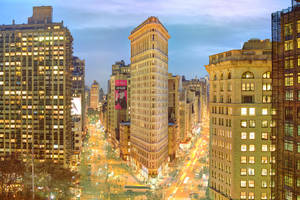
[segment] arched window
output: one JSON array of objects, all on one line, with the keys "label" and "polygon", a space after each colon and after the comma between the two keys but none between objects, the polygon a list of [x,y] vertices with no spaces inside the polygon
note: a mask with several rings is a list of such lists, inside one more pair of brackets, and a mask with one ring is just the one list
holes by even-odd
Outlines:
[{"label": "arched window", "polygon": [[228,79],[231,79],[231,73],[229,71],[228,75]]},{"label": "arched window", "polygon": [[266,71],[263,75],[263,79],[270,79],[271,77],[271,72],[269,70],[267,73]]},{"label": "arched window", "polygon": [[223,80],[223,72],[220,77],[220,80]]},{"label": "arched window", "polygon": [[242,79],[253,79],[254,78],[254,74],[252,72],[248,71],[246,73],[245,71],[242,75]]},{"label": "arched window", "polygon": [[217,80],[217,75],[215,73],[213,80]]}]

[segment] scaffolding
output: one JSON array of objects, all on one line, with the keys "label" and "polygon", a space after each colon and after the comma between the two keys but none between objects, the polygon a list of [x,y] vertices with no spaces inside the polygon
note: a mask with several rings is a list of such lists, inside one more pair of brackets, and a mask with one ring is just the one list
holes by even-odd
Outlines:
[{"label": "scaffolding", "polygon": [[[297,200],[297,196],[300,196],[300,192],[297,188],[296,184],[297,178],[297,169],[299,171],[297,164],[298,161],[300,165],[300,156],[297,152],[297,139],[300,143],[300,95],[300,85],[298,79],[299,68],[298,57],[300,58],[300,54],[298,50],[297,39],[299,34],[297,30],[297,21],[300,20],[300,4],[297,0],[292,0],[292,7],[276,12],[272,14],[272,86],[273,90],[272,99],[272,107],[276,109],[276,114],[271,117],[276,123],[276,127],[273,127],[271,136],[272,144],[276,146],[276,151],[272,153],[272,161],[274,157],[277,162],[272,162],[272,169],[275,170],[276,175],[272,177],[272,199],[281,200]],[[287,98],[286,94],[292,94],[292,98]],[[292,145],[290,150],[288,145]],[[290,49],[287,45],[291,45]],[[292,29],[290,31],[285,29]]]}]

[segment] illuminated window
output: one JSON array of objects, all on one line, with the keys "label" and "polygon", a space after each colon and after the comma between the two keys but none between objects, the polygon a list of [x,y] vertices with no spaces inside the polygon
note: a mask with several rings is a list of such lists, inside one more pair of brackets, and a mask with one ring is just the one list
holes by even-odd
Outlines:
[{"label": "illuminated window", "polygon": [[255,175],[255,170],[252,168],[248,168],[248,175],[253,176]]},{"label": "illuminated window", "polygon": [[255,132],[250,132],[249,135],[249,139],[255,139]]},{"label": "illuminated window", "polygon": [[[286,90],[285,93],[285,100],[289,101],[293,100],[293,90]],[[298,83],[299,81],[299,75],[298,77]]]},{"label": "illuminated window", "polygon": [[249,151],[255,151],[255,145],[251,144],[250,146],[249,144]]},{"label": "illuminated window", "polygon": [[[266,200],[267,198],[267,193],[263,192],[265,193],[261,193],[261,198],[262,200]],[[263,184],[262,183],[262,185],[263,185]]]},{"label": "illuminated window", "polygon": [[300,153],[300,143],[297,143],[297,152]]},{"label": "illuminated window", "polygon": [[245,180],[241,180],[240,182],[240,186],[243,188],[247,187],[245,186],[247,185]]},{"label": "illuminated window", "polygon": [[271,91],[272,90],[271,83],[263,83],[263,91]]},{"label": "illuminated window", "polygon": [[254,199],[255,195],[254,196],[254,192],[249,192],[248,200],[249,199]]},{"label": "illuminated window", "polygon": [[255,186],[254,181],[255,180],[249,180],[248,183],[249,187],[252,188]]},{"label": "illuminated window", "polygon": [[245,132],[241,132],[241,139],[247,139],[247,133]]},{"label": "illuminated window", "polygon": [[268,133],[264,132],[263,134],[262,132],[262,138],[263,140],[267,140],[268,138]]},{"label": "illuminated window", "polygon": [[247,163],[247,161],[246,156],[241,156],[240,160],[241,158],[241,163],[244,163],[242,164]]},{"label": "illuminated window", "polygon": [[268,121],[267,120],[263,120],[262,123],[262,128],[267,128],[268,126]]},{"label": "illuminated window", "polygon": [[247,115],[247,108],[241,108],[241,115]]},{"label": "illuminated window", "polygon": [[249,115],[253,116],[254,114],[255,116],[255,108],[249,108]]},{"label": "illuminated window", "polygon": [[241,192],[240,197],[242,199],[246,199],[246,192]]},{"label": "illuminated window", "polygon": [[242,146],[241,144],[241,151],[244,151],[242,152],[247,151],[247,145],[243,144]]},{"label": "illuminated window", "polygon": [[267,156],[262,156],[262,163],[264,164],[268,163],[268,159]]},{"label": "illuminated window", "polygon": [[254,91],[255,90],[254,83],[242,83],[242,91]]},{"label": "illuminated window", "polygon": [[255,128],[255,120],[249,120],[249,127],[251,128]]},{"label": "illuminated window", "polygon": [[285,69],[290,69],[294,68],[294,63],[292,58],[287,58],[285,61],[285,66],[284,64]]},{"label": "illuminated window", "polygon": [[246,128],[247,126],[247,121],[245,120],[241,120],[241,126],[242,128]]},{"label": "illuminated window", "polygon": [[270,79],[271,77],[271,72],[265,72],[263,75],[263,79]]},{"label": "illuminated window", "polygon": [[262,108],[262,115],[268,115],[268,109],[266,108]]},{"label": "illuminated window", "polygon": [[271,95],[263,95],[262,99],[263,97],[263,103],[270,103],[271,101]]},{"label": "illuminated window", "polygon": [[254,164],[255,163],[255,159],[254,156],[249,156],[249,163]]},{"label": "illuminated window", "polygon": [[263,176],[267,176],[268,172],[268,170],[263,168],[261,174]]},{"label": "illuminated window", "polygon": [[262,146],[262,150],[263,152],[268,151],[268,145],[263,144]]},{"label": "illuminated window", "polygon": [[247,169],[245,168],[241,168],[241,172],[240,175],[243,176],[247,175]]},{"label": "illuminated window", "polygon": [[290,187],[293,187],[293,179],[292,175],[285,175],[284,178],[284,184]]},{"label": "illuminated window", "polygon": [[293,86],[293,73],[289,73],[291,74],[285,74],[285,86]]},{"label": "illuminated window", "polygon": [[253,79],[254,78],[254,74],[252,72],[246,71],[248,72],[244,72],[242,75],[242,79]]},{"label": "illuminated window", "polygon": [[285,41],[285,51],[293,50],[293,41],[292,40],[289,40]]}]

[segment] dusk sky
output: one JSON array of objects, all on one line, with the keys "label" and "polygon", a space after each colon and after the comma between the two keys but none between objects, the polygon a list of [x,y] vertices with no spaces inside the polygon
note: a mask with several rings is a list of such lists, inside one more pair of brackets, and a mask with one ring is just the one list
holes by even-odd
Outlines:
[{"label": "dusk sky", "polygon": [[111,72],[111,64],[122,59],[128,64],[130,60],[130,44],[128,37],[133,29],[150,16],[157,16],[168,30],[171,37],[169,41],[169,73],[184,75],[189,79],[207,75],[204,67],[208,62],[209,55],[233,49],[239,49],[245,41],[251,38],[267,39],[271,37],[271,13],[291,6],[290,0],[39,0],[0,0],[0,24],[10,24],[14,18],[17,24],[27,23],[27,18],[32,15],[32,6],[48,5],[53,6],[54,21],[59,23],[62,19],[65,25],[70,29],[74,39],[74,55],[86,60],[86,84],[90,85],[93,80],[97,80],[106,92],[107,81]]}]

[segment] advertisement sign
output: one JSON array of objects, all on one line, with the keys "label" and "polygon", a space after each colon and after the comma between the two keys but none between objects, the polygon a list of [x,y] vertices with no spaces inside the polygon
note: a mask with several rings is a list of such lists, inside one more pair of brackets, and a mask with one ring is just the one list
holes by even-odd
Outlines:
[{"label": "advertisement sign", "polygon": [[126,109],[127,107],[127,80],[115,80],[115,109],[118,110]]},{"label": "advertisement sign", "polygon": [[72,101],[71,115],[81,115],[81,97],[73,97],[71,103]]}]

